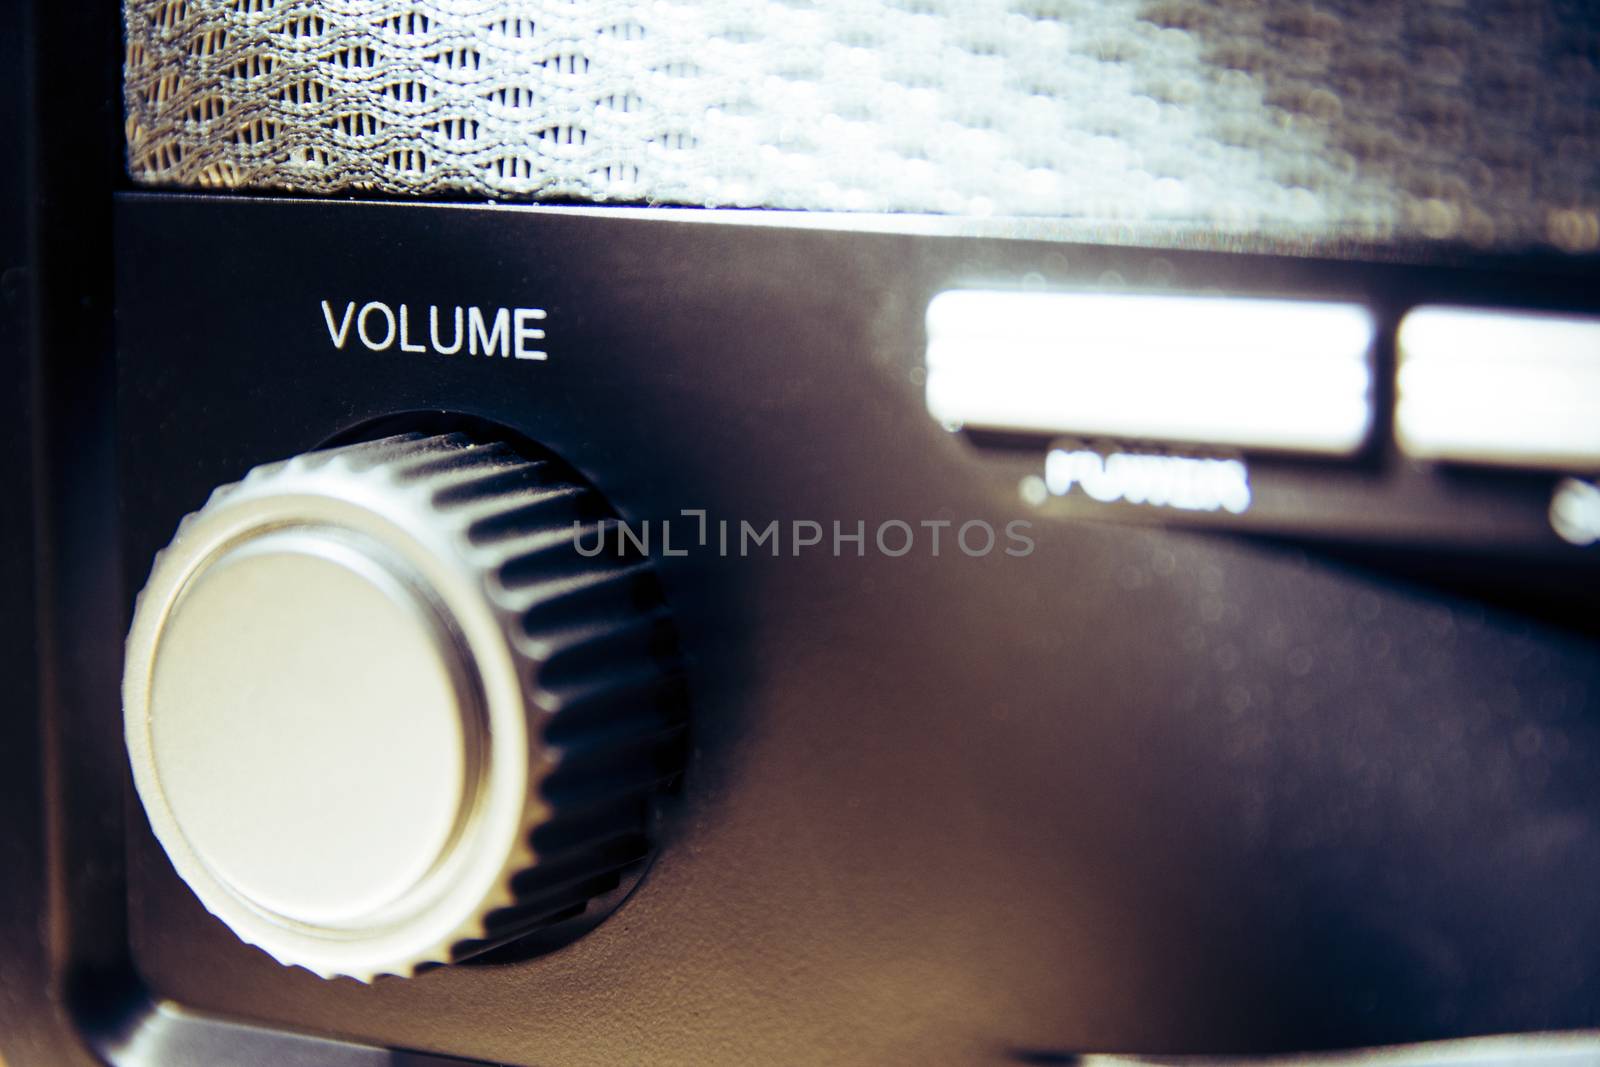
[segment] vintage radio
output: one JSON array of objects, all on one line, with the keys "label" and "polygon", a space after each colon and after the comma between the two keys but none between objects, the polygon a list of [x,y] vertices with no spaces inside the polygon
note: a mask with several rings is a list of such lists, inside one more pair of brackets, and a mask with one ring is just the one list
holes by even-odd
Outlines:
[{"label": "vintage radio", "polygon": [[13,157],[5,189],[4,661],[8,703],[0,722],[0,1053],[8,1064],[1026,1063],[1315,1053],[1403,1061],[1593,1057],[1600,1002],[1600,288],[1600,23],[1587,5],[1036,1],[127,0],[124,5],[11,5],[0,44]]}]

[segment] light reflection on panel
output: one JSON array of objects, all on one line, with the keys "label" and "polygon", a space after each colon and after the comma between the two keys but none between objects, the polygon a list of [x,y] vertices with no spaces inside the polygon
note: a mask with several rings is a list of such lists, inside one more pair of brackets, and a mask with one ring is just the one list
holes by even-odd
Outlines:
[{"label": "light reflection on panel", "polygon": [[939,294],[929,305],[926,396],[929,412],[944,424],[1018,431],[1101,436],[1338,455],[1354,453],[1365,442],[1371,421],[1371,352],[1375,325],[1368,310],[1353,303],[1212,297],[953,290]]},{"label": "light reflection on panel", "polygon": [[1600,318],[1434,306],[1415,309],[1405,317],[1399,330],[1396,435],[1403,452],[1415,458],[1554,468],[1600,469]]},{"label": "light reflection on panel", "polygon": [[1140,1057],[1093,1054],[1071,1058],[1080,1067],[1155,1067],[1156,1063],[1172,1067],[1524,1067],[1591,1067],[1600,1062],[1600,1033],[1577,1031],[1511,1034],[1347,1050],[1260,1056],[1166,1056],[1153,1060]]}]

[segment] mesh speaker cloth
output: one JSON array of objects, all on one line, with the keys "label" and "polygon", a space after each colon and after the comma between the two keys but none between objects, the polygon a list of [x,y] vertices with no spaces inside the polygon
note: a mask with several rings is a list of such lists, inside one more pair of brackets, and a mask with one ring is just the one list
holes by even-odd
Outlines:
[{"label": "mesh speaker cloth", "polygon": [[888,0],[126,0],[125,102],[130,174],[152,185],[787,208],[1018,215],[1322,237],[1449,239],[1497,248],[1550,244],[1576,252],[1600,246],[1600,20],[1592,7],[1550,0],[1396,2],[1381,0]]}]

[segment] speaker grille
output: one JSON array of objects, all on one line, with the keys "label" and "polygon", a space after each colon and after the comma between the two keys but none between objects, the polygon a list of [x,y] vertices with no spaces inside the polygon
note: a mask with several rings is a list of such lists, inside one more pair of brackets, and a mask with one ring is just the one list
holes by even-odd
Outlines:
[{"label": "speaker grille", "polygon": [[1589,7],[1537,0],[1425,4],[1208,0],[885,0],[879,3],[728,0],[481,2],[463,0],[127,0],[125,93],[130,174],[149,185],[818,209],[1025,215],[1321,237],[1448,239],[1498,247],[1549,244],[1580,252],[1600,243],[1600,28]]}]

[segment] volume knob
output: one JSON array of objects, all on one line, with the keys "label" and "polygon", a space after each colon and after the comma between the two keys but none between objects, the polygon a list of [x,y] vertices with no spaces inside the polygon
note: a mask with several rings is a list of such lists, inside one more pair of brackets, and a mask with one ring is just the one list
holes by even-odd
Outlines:
[{"label": "volume knob", "polygon": [[683,705],[675,638],[647,558],[594,551],[593,526],[615,514],[595,490],[553,457],[457,435],[396,437],[319,452],[255,469],[183,520],[138,599],[128,640],[123,687],[125,734],[135,785],[156,837],[199,900],[240,937],[285,963],[364,980],[460,959],[557,923],[581,923],[641,870],[650,853],[655,798],[681,768]]}]

